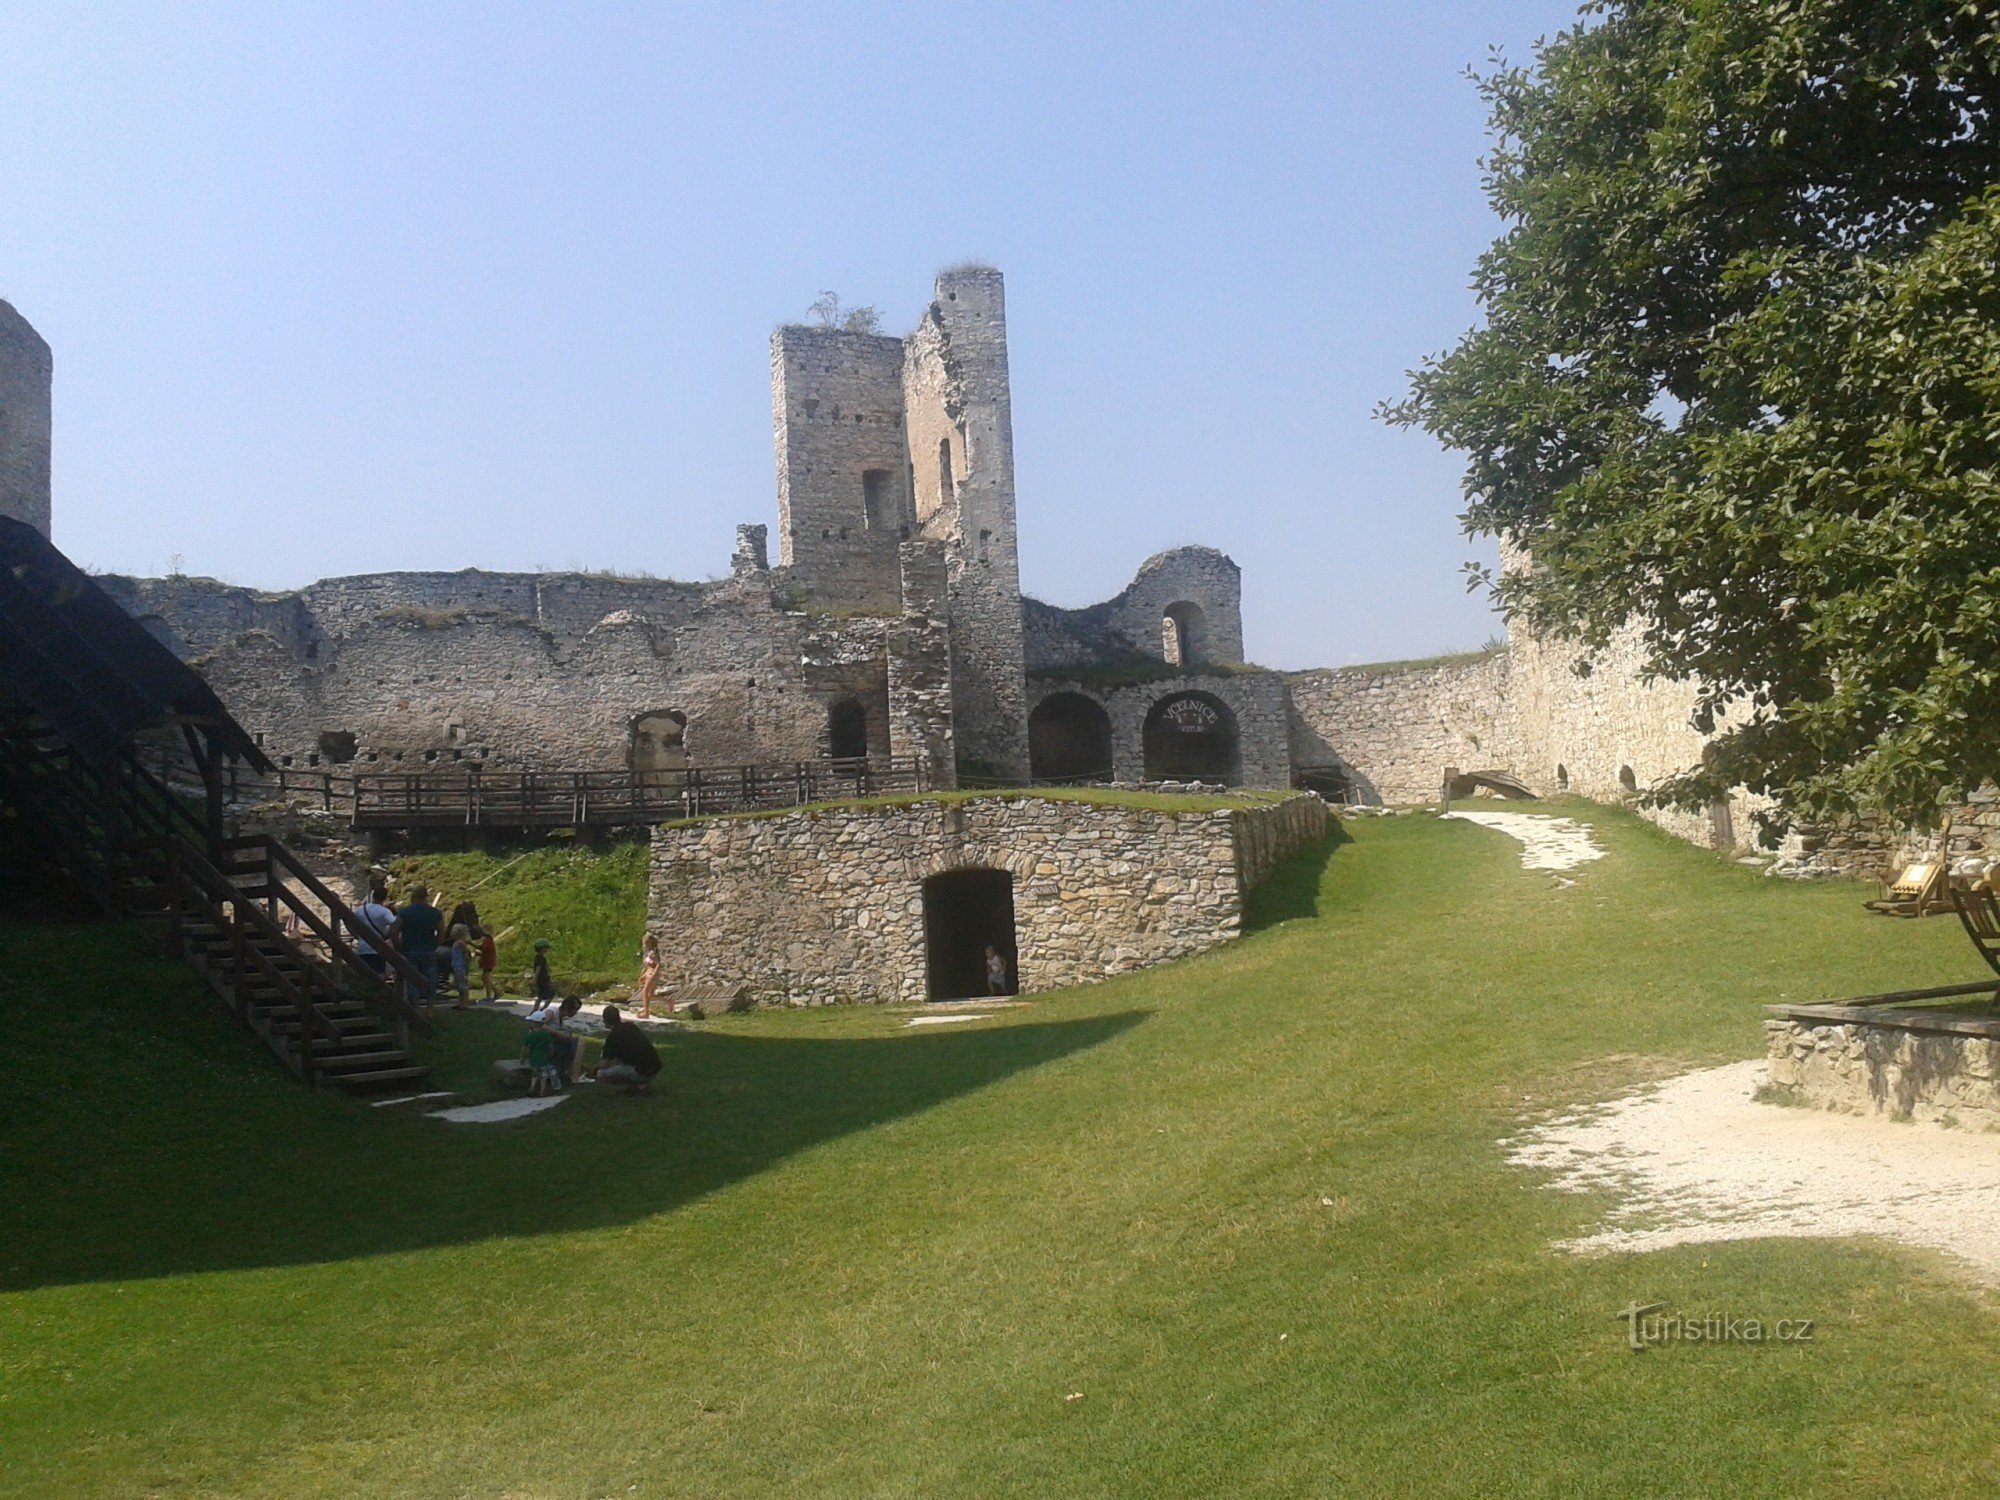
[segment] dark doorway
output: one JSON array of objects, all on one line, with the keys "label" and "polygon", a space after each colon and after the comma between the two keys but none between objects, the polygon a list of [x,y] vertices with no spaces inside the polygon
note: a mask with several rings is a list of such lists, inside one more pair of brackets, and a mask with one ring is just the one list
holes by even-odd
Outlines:
[{"label": "dark doorway", "polygon": [[1037,781],[1109,779],[1113,766],[1113,741],[1110,720],[1104,708],[1090,697],[1074,692],[1058,692],[1042,700],[1032,712],[1028,726],[1032,778]]},{"label": "dark doorway", "polygon": [[923,881],[923,896],[929,999],[948,1000],[986,996],[989,992],[985,969],[985,948],[996,948],[1006,967],[1008,993],[1018,986],[1012,875],[1003,869],[975,868],[941,873]]},{"label": "dark doorway", "polygon": [[1144,725],[1144,765],[1147,780],[1201,780],[1234,783],[1240,776],[1240,756],[1237,724],[1232,709],[1208,693],[1192,692],[1172,695],[1153,705]]},{"label": "dark doorway", "polygon": [[838,700],[829,708],[829,755],[834,760],[865,759],[869,753],[867,712],[865,705],[854,698]]}]

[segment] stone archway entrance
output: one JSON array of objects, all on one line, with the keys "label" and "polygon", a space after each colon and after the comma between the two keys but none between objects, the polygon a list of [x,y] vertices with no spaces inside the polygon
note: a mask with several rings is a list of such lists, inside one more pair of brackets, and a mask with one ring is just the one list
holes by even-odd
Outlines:
[{"label": "stone archway entrance", "polygon": [[1036,705],[1029,719],[1030,774],[1035,781],[1109,779],[1113,770],[1113,734],[1109,716],[1101,705],[1083,694],[1065,691],[1052,694]]},{"label": "stone archway entrance", "polygon": [[1012,875],[1003,869],[973,868],[950,871],[927,878],[922,887],[926,949],[927,995],[932,1001],[982,997],[989,993],[985,972],[985,948],[995,946],[1007,968],[1009,992],[1018,987],[1016,933]]},{"label": "stone archway entrance", "polygon": [[1234,783],[1240,779],[1241,763],[1239,733],[1236,718],[1229,706],[1209,693],[1185,691],[1162,699],[1148,712],[1143,731],[1144,768],[1147,780],[1198,780]]}]

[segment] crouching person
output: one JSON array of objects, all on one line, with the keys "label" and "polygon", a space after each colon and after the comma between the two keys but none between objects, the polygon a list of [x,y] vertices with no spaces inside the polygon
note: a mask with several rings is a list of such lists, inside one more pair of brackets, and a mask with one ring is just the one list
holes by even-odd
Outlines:
[{"label": "crouching person", "polygon": [[602,1014],[606,1032],[600,1065],[595,1075],[597,1081],[602,1084],[625,1087],[628,1093],[634,1094],[645,1091],[662,1066],[657,1050],[634,1022],[624,1019],[616,1006],[606,1006]]}]

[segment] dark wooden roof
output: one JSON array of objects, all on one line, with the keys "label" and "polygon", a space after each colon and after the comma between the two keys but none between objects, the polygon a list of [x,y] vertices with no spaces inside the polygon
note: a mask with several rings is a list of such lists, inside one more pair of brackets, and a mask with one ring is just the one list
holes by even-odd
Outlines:
[{"label": "dark wooden roof", "polygon": [[215,751],[268,771],[270,763],[208,685],[164,644],[158,641],[32,526],[0,516],[0,696],[22,700],[58,732],[76,753],[91,761],[105,761],[137,732],[172,722],[193,725],[208,738]]}]

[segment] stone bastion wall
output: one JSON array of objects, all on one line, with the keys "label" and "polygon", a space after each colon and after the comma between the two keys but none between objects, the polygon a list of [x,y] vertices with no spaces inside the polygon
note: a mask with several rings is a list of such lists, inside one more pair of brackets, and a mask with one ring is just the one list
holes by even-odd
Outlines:
[{"label": "stone bastion wall", "polygon": [[1317,797],[1297,796],[1210,811],[1178,812],[1027,797],[997,797],[829,808],[661,826],[653,833],[648,924],[662,937],[664,987],[741,984],[761,1004],[923,1001],[927,996],[926,901],[926,881],[963,870],[1005,871],[1011,880],[1018,989],[1031,993],[1084,983],[1203,951],[1239,935],[1245,895],[1289,855],[1326,834],[1327,812]]},{"label": "stone bastion wall", "polygon": [[1766,1019],[1768,1075],[1773,1087],[1796,1102],[1839,1112],[1943,1123],[1989,1130],[2000,1129],[2000,1038],[1991,1019],[1965,1017],[1937,1018],[1884,1012],[1865,1022],[1837,1022],[1794,1016]]},{"label": "stone bastion wall", "polygon": [[[1292,756],[1296,763],[1341,765],[1364,800],[1403,804],[1437,799],[1444,768],[1507,770],[1544,796],[1570,793],[1606,802],[1631,802],[1654,782],[1698,764],[1708,738],[1691,727],[1695,690],[1688,683],[1642,680],[1637,634],[1628,633],[1600,655],[1587,675],[1574,671],[1575,648],[1523,635],[1507,648],[1426,662],[1300,671],[1286,674],[1291,706]],[[1676,836],[1708,847],[1753,849],[1758,799],[1740,793],[1702,813],[1635,807],[1638,812]]]}]

